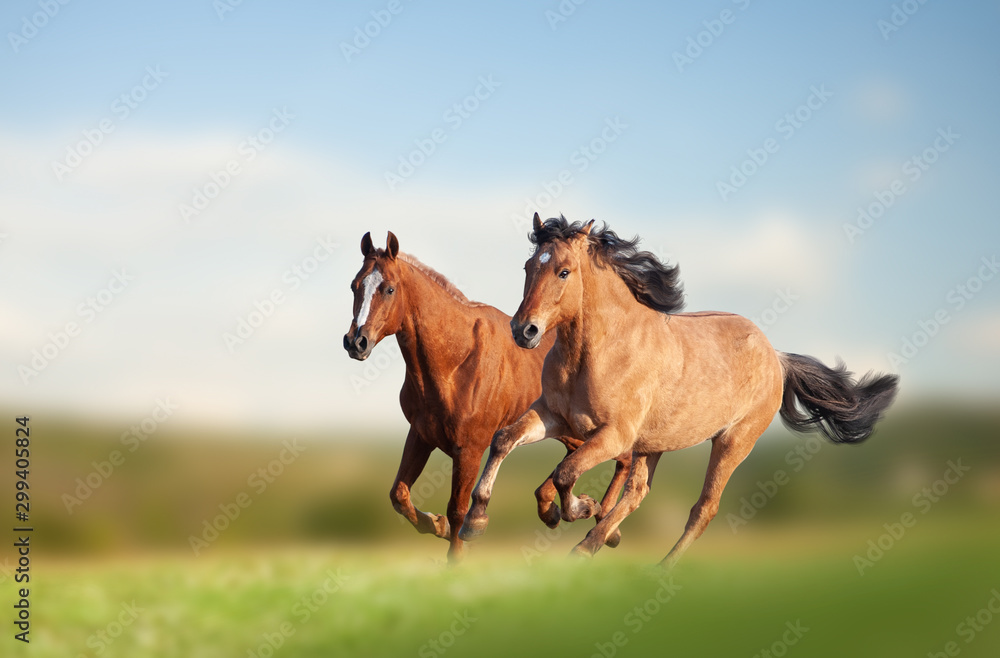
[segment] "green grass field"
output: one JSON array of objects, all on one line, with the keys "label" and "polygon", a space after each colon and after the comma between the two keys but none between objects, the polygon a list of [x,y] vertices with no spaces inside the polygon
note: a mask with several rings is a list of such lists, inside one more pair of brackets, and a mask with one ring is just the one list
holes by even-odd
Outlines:
[{"label": "green grass field", "polygon": [[[622,524],[623,544],[584,563],[565,556],[593,523],[566,524],[552,534],[536,519],[533,490],[565,452],[554,441],[516,451],[502,468],[490,507],[491,527],[459,568],[444,567],[445,542],[415,533],[392,509],[387,495],[399,458],[398,441],[349,442],[319,435],[302,438],[307,450],[259,494],[247,478],[275,460],[286,435],[227,435],[176,426],[158,434],[88,492],[79,487],[118,448],[120,427],[38,417],[33,420],[32,520],[31,645],[13,640],[14,557],[10,532],[0,557],[0,602],[8,612],[0,656],[72,658],[427,656],[706,656],[997,657],[1000,653],[1000,536],[1000,414],[991,409],[926,408],[900,411],[863,446],[836,446],[771,432],[737,471],[724,494],[719,515],[666,582],[648,570],[678,538],[704,478],[707,445],[665,456],[647,500]],[[421,509],[442,512],[448,498],[449,460],[436,454],[413,490]],[[253,492],[253,503],[196,557],[188,542],[244,492]],[[606,463],[580,481],[576,491],[600,496],[611,465]],[[880,539],[889,548],[859,575],[854,558]],[[909,512],[916,521],[898,540],[887,536],[885,527]],[[0,469],[0,491],[13,492],[13,468]],[[747,511],[748,501],[757,501],[746,525],[731,522]],[[950,465],[959,463],[968,471],[956,480]],[[67,509],[66,494],[82,496],[79,504]]]},{"label": "green grass field", "polygon": [[[661,557],[667,547],[643,545],[603,551],[591,562],[566,559],[562,540],[528,565],[518,545],[480,545],[458,569],[440,564],[442,543],[414,535],[393,545],[267,549],[128,559],[38,560],[33,602],[32,644],[3,654],[41,657],[94,656],[317,656],[746,656],[763,655],[816,656],[925,656],[955,641],[961,656],[1000,656],[1000,619],[981,626],[972,639],[955,631],[964,618],[981,613],[1000,585],[1000,532],[994,520],[969,537],[969,523],[917,525],[860,577],[851,558],[865,544],[865,528],[832,528],[809,533],[765,530],[736,537],[722,532],[695,546],[675,572],[665,579],[646,565]],[[992,604],[1000,612],[1000,596]]]}]

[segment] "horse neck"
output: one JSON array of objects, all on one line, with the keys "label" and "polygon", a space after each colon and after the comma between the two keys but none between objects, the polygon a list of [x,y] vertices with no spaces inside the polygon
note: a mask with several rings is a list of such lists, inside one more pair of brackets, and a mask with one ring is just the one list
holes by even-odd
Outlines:
[{"label": "horse neck", "polygon": [[583,280],[583,293],[580,309],[572,319],[560,325],[557,335],[565,358],[579,368],[585,365],[589,359],[600,353],[607,342],[616,340],[616,334],[628,329],[628,316],[639,304],[621,277],[610,266],[601,266],[591,261],[589,265],[580,269]]},{"label": "horse neck", "polygon": [[401,288],[405,287],[409,308],[405,313],[400,329],[395,333],[409,375],[419,376],[427,372],[434,380],[433,373],[452,370],[464,358],[473,335],[463,317],[470,313],[470,307],[459,300],[425,274],[410,264],[405,264],[406,280],[401,282]]}]

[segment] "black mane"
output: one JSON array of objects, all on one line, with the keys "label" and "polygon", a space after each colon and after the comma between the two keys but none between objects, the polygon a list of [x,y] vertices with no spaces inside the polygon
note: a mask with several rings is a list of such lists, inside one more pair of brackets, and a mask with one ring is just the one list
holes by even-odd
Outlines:
[{"label": "black mane", "polygon": [[[652,253],[638,250],[639,236],[627,241],[621,238],[604,223],[599,227],[593,227],[588,238],[591,249],[598,257],[598,261],[613,268],[626,284],[638,302],[660,312],[671,313],[680,311],[684,304],[682,286],[679,281],[679,266],[670,267],[663,263]],[[561,214],[560,217],[547,219],[529,235],[530,241],[537,247],[556,240],[566,240],[581,232],[584,227],[582,222],[570,222]]]}]

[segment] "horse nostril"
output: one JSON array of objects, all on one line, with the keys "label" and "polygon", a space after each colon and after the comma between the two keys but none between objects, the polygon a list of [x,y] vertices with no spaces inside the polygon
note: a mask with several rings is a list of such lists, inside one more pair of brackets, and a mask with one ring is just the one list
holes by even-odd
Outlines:
[{"label": "horse nostril", "polygon": [[526,339],[530,340],[536,337],[539,331],[537,326],[533,324],[527,324],[524,328],[522,333]]},{"label": "horse nostril", "polygon": [[343,338],[343,343],[344,349],[349,351],[351,348],[351,341],[349,335],[345,334]]},{"label": "horse nostril", "polygon": [[366,336],[359,336],[355,342],[357,349],[361,352],[366,351],[368,342]]}]

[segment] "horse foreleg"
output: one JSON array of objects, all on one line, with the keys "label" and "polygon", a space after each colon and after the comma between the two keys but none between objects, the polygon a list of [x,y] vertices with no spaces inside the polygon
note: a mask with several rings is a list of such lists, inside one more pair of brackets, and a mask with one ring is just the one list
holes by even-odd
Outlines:
[{"label": "horse foreleg", "polygon": [[671,569],[691,544],[702,534],[709,523],[717,514],[722,493],[736,467],[743,461],[750,452],[756,441],[769,424],[771,417],[764,420],[757,420],[733,426],[714,439],[705,481],[701,495],[691,510],[684,532],[678,541],[660,564],[664,569]]},{"label": "horse foreleg", "polygon": [[450,539],[449,520],[441,515],[422,512],[413,505],[410,495],[411,487],[424,468],[434,448],[422,440],[411,427],[406,439],[397,475],[390,492],[390,499],[395,510],[406,519],[421,533],[433,534],[444,539]]},{"label": "horse foreleg", "polygon": [[453,456],[451,497],[448,504],[447,515],[451,531],[448,555],[449,562],[456,563],[461,560],[465,551],[464,542],[459,536],[459,532],[470,505],[470,496],[476,477],[482,452],[468,449],[457,449]]},{"label": "horse foreleg", "polygon": [[[557,493],[551,474],[548,479],[536,489],[535,494],[538,505],[538,516],[549,528],[557,527],[561,519],[560,508],[554,501]],[[611,510],[617,502],[623,486],[628,476],[632,461],[632,452],[626,452],[615,458],[616,462],[615,471],[600,505],[602,510]],[[567,446],[567,455],[584,443],[576,438],[568,437],[557,437]],[[621,540],[621,533],[616,529],[607,537],[606,544],[613,548],[618,546]],[[598,523],[603,517],[603,513],[598,513],[596,517]]]},{"label": "horse foreleg", "polygon": [[620,538],[618,527],[623,520],[637,508],[649,490],[654,472],[661,454],[652,455],[631,455],[629,470],[626,474],[625,488],[621,498],[577,546],[573,550],[574,554],[592,556],[605,544],[611,545],[609,540],[616,535]]},{"label": "horse foreleg", "polygon": [[[556,528],[560,521],[560,508],[554,503],[557,492],[553,483],[552,474],[534,491],[538,507],[538,517],[550,528]],[[568,455],[581,445],[584,441],[568,436],[555,437],[566,446]]]},{"label": "horse foreleg", "polygon": [[601,515],[600,503],[585,495],[575,496],[572,490],[581,475],[597,465],[620,455],[630,444],[617,429],[611,426],[604,426],[572,453],[562,460],[553,473],[553,481],[562,503],[562,519],[570,522]]},{"label": "horse foreleg", "polygon": [[465,517],[459,536],[462,540],[469,541],[483,534],[488,524],[487,508],[500,464],[515,447],[540,441],[546,437],[546,425],[542,418],[550,416],[539,399],[517,421],[497,431],[493,437],[487,462],[472,495],[472,505]]},{"label": "horse foreleg", "polygon": [[[598,516],[598,523],[604,518],[607,512],[616,506],[623,487],[630,473],[633,457],[632,453],[628,451],[616,457],[615,471],[604,496],[600,504],[602,511]],[[609,547],[614,548],[618,546],[621,540],[621,534],[617,527],[608,534],[605,542]]]}]

